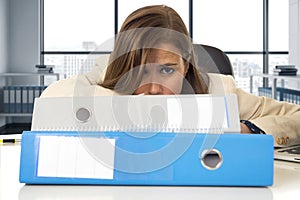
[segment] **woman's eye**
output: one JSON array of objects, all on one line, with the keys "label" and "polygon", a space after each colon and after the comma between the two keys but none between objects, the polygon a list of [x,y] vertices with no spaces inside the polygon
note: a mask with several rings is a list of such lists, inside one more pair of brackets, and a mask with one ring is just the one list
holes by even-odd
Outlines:
[{"label": "woman's eye", "polygon": [[163,74],[172,74],[175,70],[172,68],[168,67],[165,67],[161,68],[160,72]]}]

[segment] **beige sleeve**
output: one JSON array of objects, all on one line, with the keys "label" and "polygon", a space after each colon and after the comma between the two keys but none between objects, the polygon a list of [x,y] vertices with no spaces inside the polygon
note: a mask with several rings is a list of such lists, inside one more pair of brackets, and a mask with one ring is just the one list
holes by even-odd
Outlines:
[{"label": "beige sleeve", "polygon": [[236,88],[236,93],[238,97],[239,106],[240,112],[240,118],[245,120],[249,120],[263,130],[268,134],[272,134],[274,137],[276,147],[277,146],[284,146],[298,144],[300,143],[300,106],[298,105],[285,102],[278,101],[270,98],[264,97],[260,97],[246,92],[241,89]]},{"label": "beige sleeve", "polygon": [[300,144],[300,106],[298,105],[285,102],[281,102],[273,99],[254,95],[244,91],[241,89],[236,87],[235,82],[232,76],[228,76],[219,74],[209,74],[210,81],[210,85],[209,92],[215,94],[225,94],[234,93],[237,95],[238,99],[240,115],[240,119],[249,120],[263,130],[268,134],[272,134],[274,137],[274,146],[285,146],[297,144]]}]

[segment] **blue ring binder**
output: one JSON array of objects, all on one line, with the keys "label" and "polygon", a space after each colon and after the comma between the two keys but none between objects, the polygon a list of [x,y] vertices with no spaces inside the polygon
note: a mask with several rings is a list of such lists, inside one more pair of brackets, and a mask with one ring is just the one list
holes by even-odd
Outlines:
[{"label": "blue ring binder", "polygon": [[[125,150],[129,152],[141,154],[154,151],[156,148],[160,148],[173,139],[175,133],[161,133],[153,137],[146,139],[139,138],[139,142],[126,134],[121,132],[86,132],[82,133],[74,132],[29,131],[22,134],[22,142],[20,172],[20,182],[30,184],[82,184],[117,185],[176,185],[211,186],[270,186],[273,182],[273,138],[271,135],[241,134],[221,134],[214,148],[218,150],[222,155],[222,163],[218,168],[211,170],[203,166],[199,154],[199,150],[204,140],[205,134],[198,133],[193,133],[194,140],[186,151],[179,157],[168,165],[162,167],[151,171],[140,172],[140,170],[152,163],[158,163],[167,158],[168,154],[162,154],[151,159],[140,160],[124,155],[119,149]],[[111,178],[75,177],[43,176],[38,176],[40,149],[39,138],[47,136],[54,136],[70,138],[85,137],[99,138],[99,133],[100,136],[115,140],[115,146],[113,176]],[[189,137],[191,133],[180,133],[182,138]],[[123,169],[131,169],[131,171],[126,171]],[[65,144],[69,148],[68,143]]]}]

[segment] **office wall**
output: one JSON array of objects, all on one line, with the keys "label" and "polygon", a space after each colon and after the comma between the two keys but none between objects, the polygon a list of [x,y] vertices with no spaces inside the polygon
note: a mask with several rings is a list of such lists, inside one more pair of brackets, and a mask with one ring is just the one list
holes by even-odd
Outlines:
[{"label": "office wall", "polygon": [[[0,72],[36,72],[35,65],[39,63],[39,5],[40,0],[0,0]],[[34,79],[26,77],[21,78],[19,77],[13,79],[12,84],[37,84],[38,78]],[[29,120],[18,117],[10,119],[10,122],[26,122]],[[8,119],[4,117],[0,117],[0,126],[4,125]],[[0,84],[3,85],[4,80],[2,76],[0,79]],[[2,99],[2,93],[0,90],[0,99]]]},{"label": "office wall", "polygon": [[298,66],[298,70],[300,70],[300,0],[290,0],[290,5],[289,28],[289,62],[290,64],[294,64]]},{"label": "office wall", "polygon": [[[300,74],[300,0],[289,0],[289,64],[293,64],[297,66],[298,68],[298,74]],[[290,88],[299,90],[300,88],[300,82],[298,81],[289,81],[288,86]]]},{"label": "office wall", "polygon": [[7,39],[8,35],[7,32],[8,26],[7,19],[7,10],[6,12],[7,6],[7,1],[9,0],[0,0],[0,39],[0,73],[7,71]]},{"label": "office wall", "polygon": [[9,27],[8,31],[9,35],[8,44],[8,72],[36,72],[35,65],[39,63],[39,5],[39,0],[8,0],[8,11]]},{"label": "office wall", "polygon": [[[7,12],[7,1],[9,0],[0,0],[0,73],[7,71],[7,54],[8,56],[7,49],[7,40],[8,34],[7,32],[8,28],[8,24],[7,19],[8,21]],[[0,117],[0,127],[4,125],[5,123],[5,119],[4,117]],[[5,80],[1,79],[0,79],[0,84],[3,84]],[[1,89],[0,92],[0,98],[3,98]]]}]

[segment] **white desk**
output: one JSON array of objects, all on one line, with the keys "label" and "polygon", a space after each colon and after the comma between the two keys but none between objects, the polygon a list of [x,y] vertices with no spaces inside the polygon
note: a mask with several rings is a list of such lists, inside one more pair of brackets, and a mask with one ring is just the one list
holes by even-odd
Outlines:
[{"label": "white desk", "polygon": [[191,200],[207,199],[212,200],[216,199],[241,200],[239,199],[248,200],[276,200],[283,199],[285,200],[300,199],[300,164],[275,161],[274,185],[271,187],[173,187],[169,187],[163,186],[161,187],[139,186],[73,186],[67,185],[63,186],[53,185],[26,185],[19,183],[19,168],[20,144],[4,145],[0,143],[0,200],[51,200],[49,199],[61,200],[99,199],[104,200],[135,199],[170,199],[174,200],[178,199]]},{"label": "white desk", "polygon": [[250,76],[250,93],[254,92],[253,91],[253,77],[256,76],[257,76],[270,79],[271,81],[272,79],[272,98],[276,99],[277,97],[277,80],[281,80],[282,82],[283,88],[284,86],[284,81],[287,80],[294,80],[300,81],[300,75],[292,76],[286,76],[270,74],[253,74],[251,75]]}]

